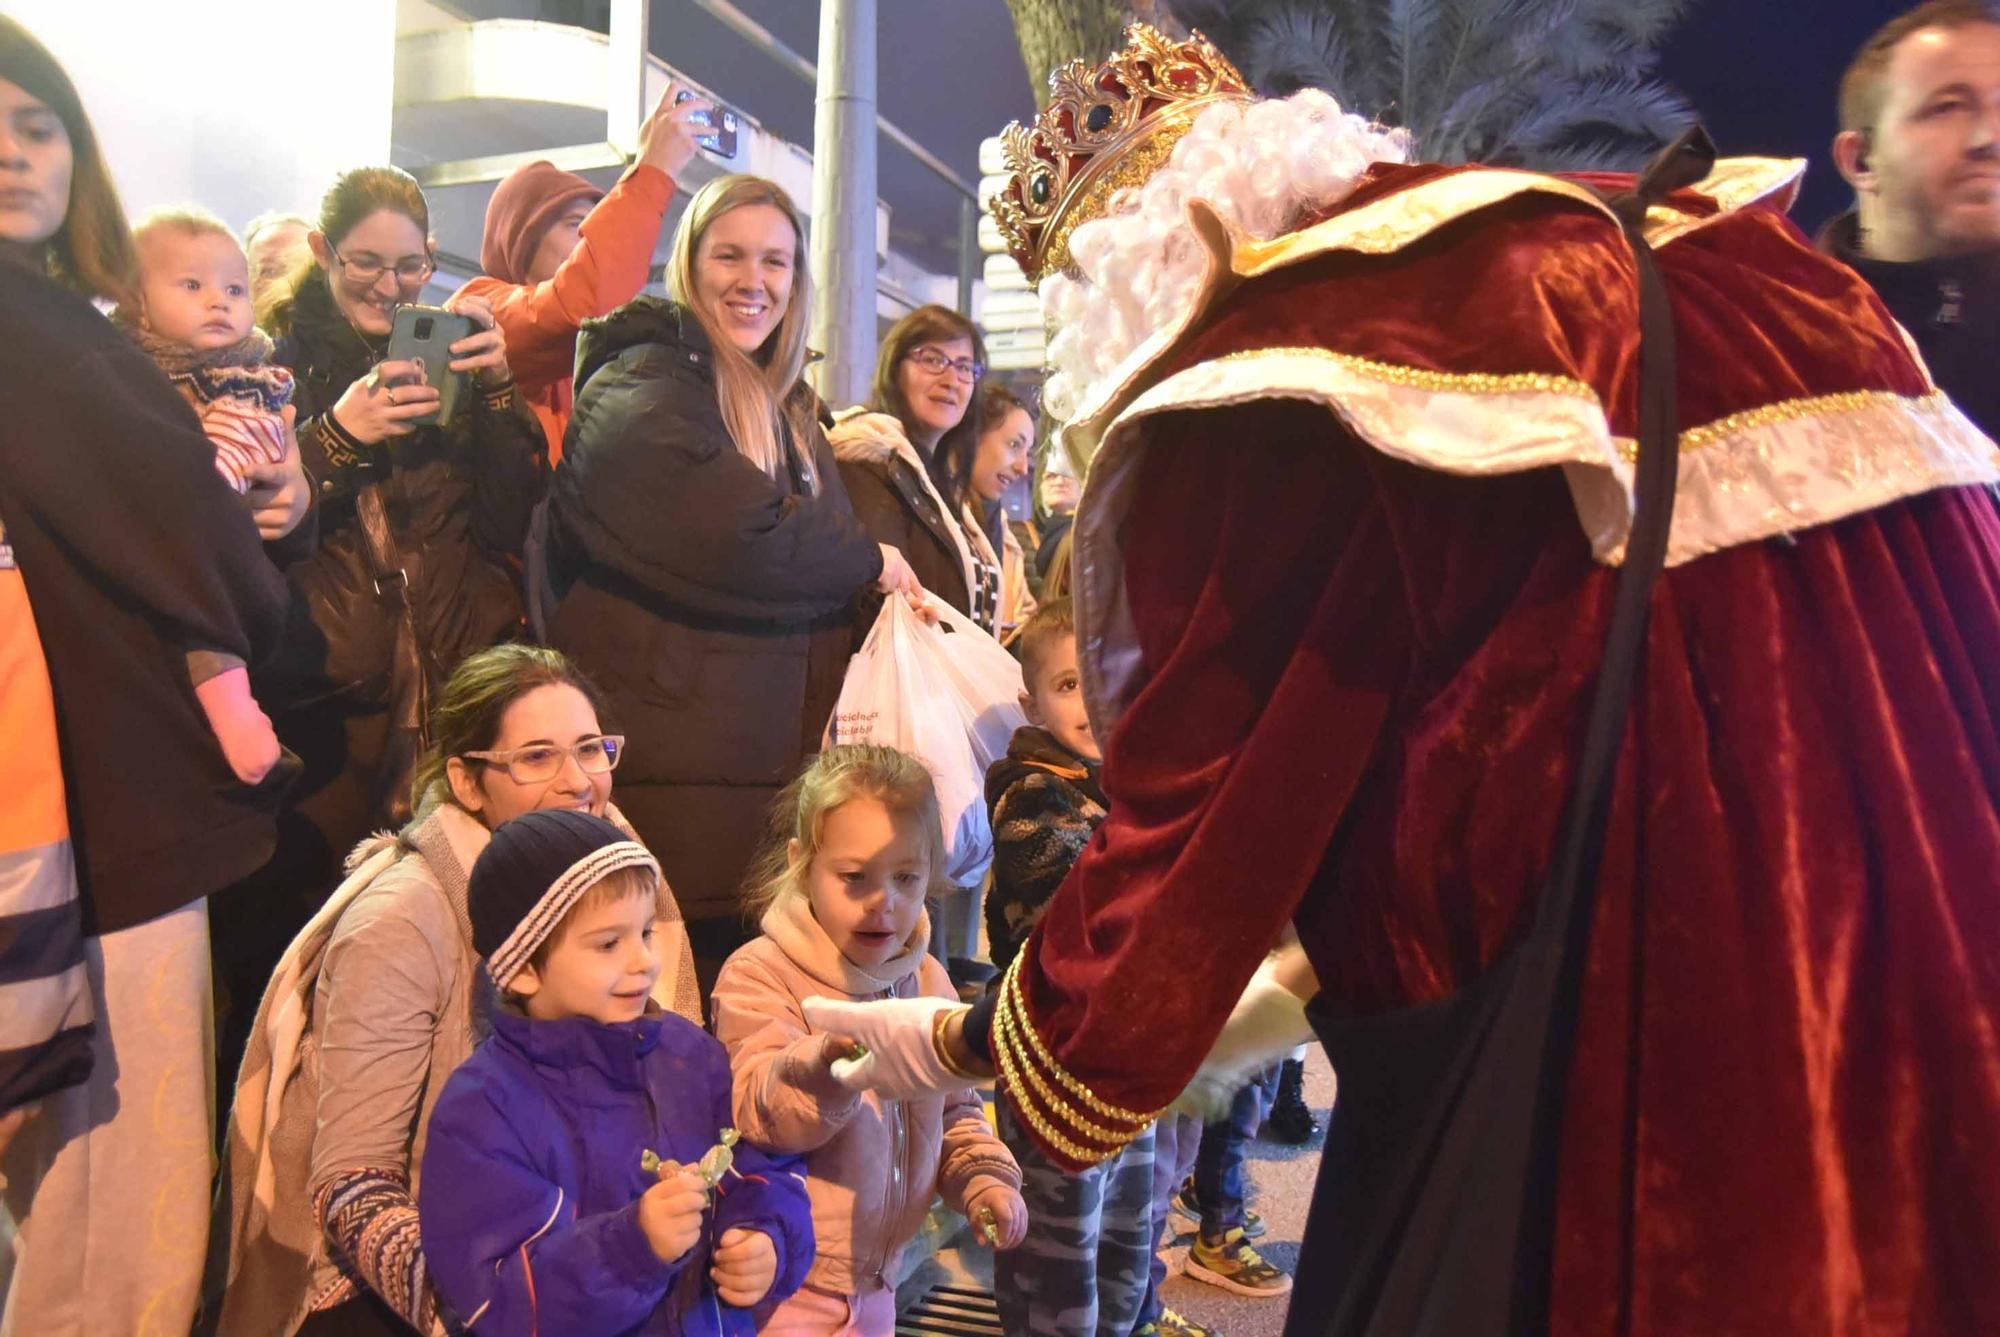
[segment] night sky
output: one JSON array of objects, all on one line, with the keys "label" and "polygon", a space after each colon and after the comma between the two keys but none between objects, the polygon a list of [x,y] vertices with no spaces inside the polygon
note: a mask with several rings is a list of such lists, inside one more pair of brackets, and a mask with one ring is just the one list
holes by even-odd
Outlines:
[{"label": "night sky", "polygon": [[1724,155],[1804,156],[1812,161],[1793,218],[1809,231],[1849,206],[1852,197],[1831,164],[1829,146],[1836,129],[1835,102],[1839,78],[1856,49],[1883,22],[1914,5],[1896,0],[1698,0],[1663,52],[1661,75],[1690,98]]}]

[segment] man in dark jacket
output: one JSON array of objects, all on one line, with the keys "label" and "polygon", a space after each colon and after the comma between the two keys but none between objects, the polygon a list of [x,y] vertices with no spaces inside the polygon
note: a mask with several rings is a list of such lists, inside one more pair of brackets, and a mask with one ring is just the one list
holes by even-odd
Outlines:
[{"label": "man in dark jacket", "polygon": [[1930,0],[1887,24],[1865,43],[1842,79],[1839,102],[1841,129],[1833,144],[1835,163],[1856,192],[1856,209],[1831,221],[1818,236],[1821,247],[1861,272],[1916,341],[1936,381],[1988,435],[2000,434],[2000,378],[1991,374],[1995,353],[2000,350],[2000,7],[1987,0]]}]

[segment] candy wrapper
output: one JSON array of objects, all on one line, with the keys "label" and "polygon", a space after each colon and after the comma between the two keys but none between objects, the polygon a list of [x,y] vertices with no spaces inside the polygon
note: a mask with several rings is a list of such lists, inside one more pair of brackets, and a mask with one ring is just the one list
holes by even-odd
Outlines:
[{"label": "candy wrapper", "polygon": [[[733,1167],[733,1147],[740,1139],[740,1132],[732,1127],[721,1130],[719,1143],[709,1149],[693,1167],[703,1180],[711,1193]],[[682,1167],[676,1162],[663,1160],[652,1149],[644,1149],[641,1156],[642,1171],[657,1178],[663,1178],[679,1171]]]}]

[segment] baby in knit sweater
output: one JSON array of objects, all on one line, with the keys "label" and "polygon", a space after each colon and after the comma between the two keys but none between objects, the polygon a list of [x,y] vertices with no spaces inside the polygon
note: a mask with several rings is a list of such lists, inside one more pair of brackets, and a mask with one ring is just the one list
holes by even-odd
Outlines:
[{"label": "baby in knit sweater", "polygon": [[194,407],[215,450],[217,469],[239,495],[248,490],[248,471],[256,464],[282,461],[286,446],[284,411],[293,394],[292,373],[270,362],[273,342],[253,325],[248,259],[233,233],[217,219],[192,209],[151,212],[134,227],[134,240],[140,262],[140,301],[136,310],[119,309],[120,319]]},{"label": "baby in knit sweater", "polygon": [[[253,324],[247,259],[237,239],[221,221],[195,210],[177,209],[149,213],[133,230],[140,267],[139,301],[135,309],[121,306],[115,316],[195,408],[215,453],[217,471],[238,495],[248,492],[250,470],[260,463],[279,463],[286,452],[293,379],[288,369],[269,363],[273,342]],[[191,647],[186,658],[198,699],[233,771],[246,784],[262,783],[279,760],[280,748],[270,721],[251,695],[246,667],[232,656]]]}]

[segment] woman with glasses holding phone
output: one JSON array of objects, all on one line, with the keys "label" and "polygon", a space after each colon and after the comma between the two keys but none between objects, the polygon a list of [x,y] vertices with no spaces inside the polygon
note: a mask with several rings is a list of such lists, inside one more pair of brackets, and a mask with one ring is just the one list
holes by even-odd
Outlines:
[{"label": "woman with glasses holding phone", "polygon": [[[216,1243],[226,1247],[227,1266],[211,1268],[211,1286],[222,1290],[217,1331],[222,1334],[428,1334],[438,1318],[421,1251],[414,1194],[429,1115],[447,1077],[471,1052],[480,972],[465,903],[468,873],[495,828],[531,810],[572,807],[625,824],[609,800],[625,737],[605,732],[599,692],[558,651],[509,643],[467,657],[443,688],[431,717],[433,744],[417,765],[411,800],[416,816],[396,836],[376,836],[354,851],[351,876],[283,957],[264,1002],[235,1093]],[[664,1007],[702,1023],[685,927],[670,893],[654,938],[664,966],[653,996]]]},{"label": "woman with glasses holding phone", "polygon": [[[428,698],[466,655],[517,634],[523,608],[513,567],[545,482],[540,428],[512,386],[503,338],[483,300],[463,298],[455,306],[478,327],[452,347],[449,367],[384,359],[397,306],[418,301],[433,268],[427,204],[415,180],[396,168],[370,166],[344,172],[326,193],[309,241],[311,260],[265,294],[258,315],[278,343],[274,360],[294,371],[300,458],[313,482],[318,515],[317,542],[288,568],[296,605],[282,661],[258,682],[280,737],[306,764],[271,867],[225,896],[213,919],[218,966],[235,1005],[220,1044],[225,1070],[242,1041],[242,1018],[293,932],[339,878],[340,860],[368,833],[401,824]],[[451,373],[474,378],[447,428],[428,424],[440,405],[436,384]]]},{"label": "woman with glasses holding phone", "polygon": [[[917,308],[891,328],[880,349],[870,403],[838,413],[829,436],[839,462],[839,472],[862,523],[877,541],[897,549],[907,559],[927,591],[998,634],[1002,561],[966,508],[981,429],[978,388],[984,373],[984,344],[976,326],[953,310],[934,304]],[[865,628],[879,604],[859,610]]]}]

